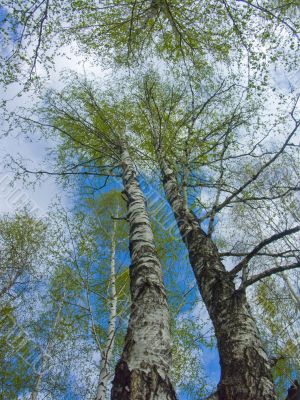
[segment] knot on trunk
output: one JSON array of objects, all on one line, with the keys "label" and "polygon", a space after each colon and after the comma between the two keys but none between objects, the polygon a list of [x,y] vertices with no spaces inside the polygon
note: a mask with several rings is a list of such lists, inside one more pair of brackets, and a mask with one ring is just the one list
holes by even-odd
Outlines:
[{"label": "knot on trunk", "polygon": [[124,360],[121,360],[116,367],[115,377],[112,384],[111,400],[141,400],[139,399],[148,400],[152,399],[169,400],[176,400],[176,395],[169,378],[159,373],[157,367],[154,365],[145,364],[141,365],[141,369],[134,369],[130,371],[127,364]]}]

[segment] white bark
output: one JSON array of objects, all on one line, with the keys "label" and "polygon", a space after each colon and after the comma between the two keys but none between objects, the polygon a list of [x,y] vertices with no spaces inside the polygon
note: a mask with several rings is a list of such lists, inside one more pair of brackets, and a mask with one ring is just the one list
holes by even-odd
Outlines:
[{"label": "white bark", "polygon": [[280,275],[285,282],[289,291],[290,295],[296,306],[297,307],[300,309],[300,297],[295,291],[288,277],[284,274],[284,273],[280,274]]},{"label": "white bark", "polygon": [[110,282],[110,299],[109,303],[110,305],[109,324],[108,328],[107,341],[106,345],[101,355],[100,374],[96,397],[96,400],[106,400],[109,398],[109,394],[110,372],[109,367],[112,359],[113,353],[116,330],[117,303],[116,280],[115,264],[116,260],[116,235],[117,223],[114,219],[111,243]]},{"label": "white bark", "polygon": [[142,399],[161,400],[175,400],[176,396],[168,377],[171,364],[171,346],[169,324],[169,315],[165,291],[162,279],[162,268],[156,253],[153,235],[148,215],[146,209],[144,197],[137,180],[135,168],[125,144],[122,144],[121,154],[124,190],[127,198],[128,217],[130,233],[129,243],[131,258],[130,276],[131,292],[131,313],[122,357],[116,368],[111,397],[112,400],[138,400]]},{"label": "white bark", "polygon": [[41,366],[40,371],[37,375],[37,377],[34,388],[31,394],[30,400],[37,400],[40,391],[44,376],[47,371],[50,355],[51,348],[55,335],[55,331],[60,319],[62,307],[63,305],[63,300],[62,300],[57,311],[53,325],[52,330],[49,335],[47,343],[43,353],[43,356],[41,360],[42,362]]}]

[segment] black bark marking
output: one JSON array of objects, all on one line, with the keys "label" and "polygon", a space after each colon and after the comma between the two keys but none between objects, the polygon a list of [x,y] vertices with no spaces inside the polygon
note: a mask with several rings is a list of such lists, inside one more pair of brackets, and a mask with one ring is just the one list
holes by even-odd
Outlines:
[{"label": "black bark marking", "polygon": [[146,400],[155,399],[159,400],[161,394],[164,394],[164,398],[170,400],[176,400],[176,394],[169,379],[166,377],[164,380],[159,373],[156,367],[145,363],[140,364],[142,369],[135,369],[130,371],[127,364],[124,360],[121,360],[116,367],[111,394],[111,400]]},{"label": "black bark marking", "polygon": [[115,369],[115,374],[114,379],[112,383],[111,400],[130,400],[131,374],[129,370],[126,362],[122,360],[120,360]]},{"label": "black bark marking", "polygon": [[288,390],[288,397],[287,395],[286,400],[300,400],[300,389],[299,384],[297,380],[294,380],[293,383]]}]

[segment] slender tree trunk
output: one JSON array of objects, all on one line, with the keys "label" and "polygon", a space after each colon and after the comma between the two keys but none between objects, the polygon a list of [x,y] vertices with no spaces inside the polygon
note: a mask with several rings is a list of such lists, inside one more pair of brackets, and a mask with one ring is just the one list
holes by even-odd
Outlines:
[{"label": "slender tree trunk", "polygon": [[52,344],[53,338],[55,335],[55,330],[60,318],[63,303],[63,299],[60,304],[54,320],[53,327],[48,339],[46,346],[44,350],[43,356],[41,360],[42,364],[41,365],[40,371],[37,376],[34,388],[31,394],[30,400],[37,400],[41,387],[43,380],[43,378],[48,368],[49,354],[48,354]]},{"label": "slender tree trunk", "polygon": [[39,392],[41,387],[43,375],[43,373],[40,373],[37,378],[35,385],[35,387],[31,395],[31,400],[37,400]]},{"label": "slender tree trunk", "polygon": [[300,310],[300,297],[295,291],[288,277],[284,274],[284,273],[280,274],[280,275],[285,282],[287,286],[291,297],[297,308],[298,307]]},{"label": "slender tree trunk", "polygon": [[195,214],[185,207],[185,202],[180,192],[176,176],[159,148],[156,148],[162,176],[163,184],[167,199],[171,206],[183,240],[188,250],[190,262],[201,294],[207,308],[215,330],[220,359],[221,371],[221,377],[217,393],[220,400],[275,400],[274,389],[269,360],[263,348],[255,322],[251,315],[245,292],[236,291],[233,278],[226,270],[222,263],[216,246],[208,235],[202,230]]},{"label": "slender tree trunk", "polygon": [[4,296],[5,294],[9,292],[9,291],[15,284],[17,280],[22,274],[23,271],[22,270],[18,270],[15,275],[10,280],[0,291],[0,297]]},{"label": "slender tree trunk", "polygon": [[111,242],[111,257],[110,284],[110,310],[108,331],[107,342],[105,347],[101,354],[102,360],[101,358],[100,371],[99,382],[97,390],[96,400],[108,400],[109,390],[110,376],[109,365],[110,365],[113,353],[115,335],[116,327],[117,305],[116,280],[115,270],[116,250],[116,235],[117,221],[114,220],[113,224],[113,228]]},{"label": "slender tree trunk", "polygon": [[130,276],[131,304],[131,312],[122,356],[116,367],[111,396],[111,400],[175,400],[176,396],[168,375],[170,370],[171,362],[171,356],[169,322],[169,315],[165,291],[162,279],[162,269],[156,253],[153,235],[146,209],[145,201],[137,180],[134,165],[127,150],[124,145],[121,151],[123,180],[124,188],[124,193],[127,198],[127,202],[129,226],[129,244],[131,259]]}]

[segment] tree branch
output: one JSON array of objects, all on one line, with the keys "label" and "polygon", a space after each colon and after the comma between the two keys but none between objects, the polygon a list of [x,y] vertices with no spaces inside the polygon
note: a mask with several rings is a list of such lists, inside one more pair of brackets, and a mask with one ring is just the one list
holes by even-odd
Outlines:
[{"label": "tree branch", "polygon": [[249,279],[245,281],[241,287],[238,289],[240,290],[245,288],[257,282],[274,274],[275,274],[289,270],[300,268],[300,262],[296,262],[298,263],[291,264],[291,265],[275,267],[271,269],[255,275]]},{"label": "tree branch", "polygon": [[[289,143],[289,142],[294,135],[298,129],[300,125],[300,124],[299,120],[295,123],[295,127],[289,135],[277,153],[267,162],[248,180],[238,189],[225,199],[215,210],[216,213],[231,203],[232,200],[242,192],[260,176],[262,172],[274,162],[284,151],[284,150]],[[205,216],[205,218],[209,218],[210,214]]]},{"label": "tree branch", "polygon": [[[266,251],[264,252],[259,252],[255,255],[257,256],[278,257],[288,258],[295,257],[295,251],[293,250],[287,250],[282,252],[276,253],[271,253]],[[249,253],[247,252],[235,252],[229,251],[227,252],[219,253],[220,255],[220,257],[245,257],[249,255]]]},{"label": "tree branch", "polygon": [[230,272],[231,275],[235,275],[239,272],[245,267],[246,267],[250,260],[259,253],[261,249],[275,241],[279,240],[284,237],[297,232],[300,230],[300,226],[296,226],[296,227],[289,229],[273,235],[270,237],[264,240],[256,246],[254,248],[240,263],[233,268]]},{"label": "tree branch", "polygon": [[38,42],[34,51],[33,61],[30,72],[29,79],[30,80],[32,79],[32,75],[36,67],[38,57],[40,48],[41,47],[43,30],[45,21],[47,20],[48,14],[49,4],[49,0],[46,0],[46,3],[44,12],[42,17],[39,23],[40,24],[38,34]]},{"label": "tree branch", "polygon": [[300,41],[299,32],[297,32],[297,30],[283,18],[279,15],[274,14],[272,11],[266,8],[261,6],[257,3],[255,4],[254,2],[245,0],[238,0],[236,1],[244,3],[251,7],[256,9],[268,15],[277,20],[288,28],[294,34],[298,41]]}]

